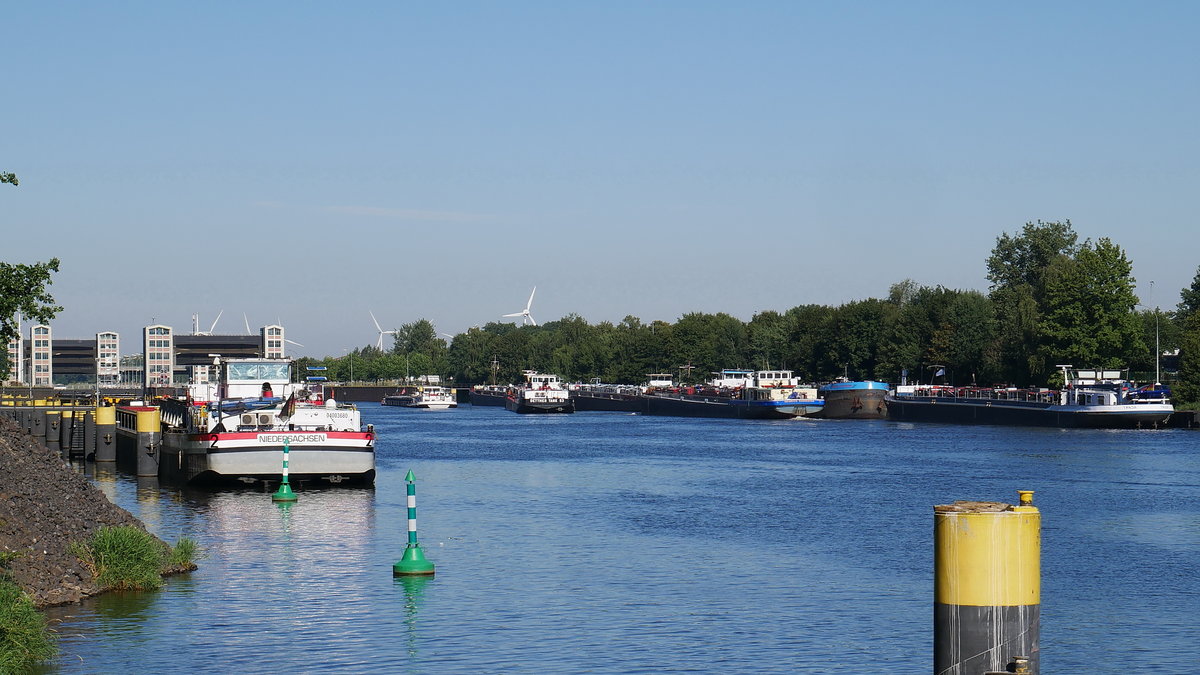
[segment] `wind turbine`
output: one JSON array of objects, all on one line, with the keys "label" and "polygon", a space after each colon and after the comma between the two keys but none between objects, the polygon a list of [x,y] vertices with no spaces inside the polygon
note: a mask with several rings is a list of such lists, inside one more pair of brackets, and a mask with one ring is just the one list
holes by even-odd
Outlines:
[{"label": "wind turbine", "polygon": [[397,332],[396,330],[384,331],[371,311],[369,310],[372,319],[378,331],[377,349],[383,352],[383,336],[386,334],[390,334],[394,336]]},{"label": "wind turbine", "polygon": [[530,312],[532,301],[536,292],[536,286],[534,286],[528,301],[525,307],[521,312],[502,315],[502,318],[521,317],[523,326],[526,320],[528,320],[530,324],[536,327],[537,323],[531,315]]},{"label": "wind turbine", "polygon": [[197,314],[193,314],[193,335],[200,335],[211,336],[220,318],[223,313],[223,309],[219,311],[217,316],[212,323],[208,331],[202,331],[198,330],[198,323],[199,319]]},{"label": "wind turbine", "polygon": [[[243,313],[244,327],[246,335],[252,335],[252,333],[248,319],[248,315],[244,312]],[[293,340],[283,337],[283,342],[294,345],[298,347],[304,347],[304,345]],[[281,320],[277,317],[277,325],[282,326]]]}]

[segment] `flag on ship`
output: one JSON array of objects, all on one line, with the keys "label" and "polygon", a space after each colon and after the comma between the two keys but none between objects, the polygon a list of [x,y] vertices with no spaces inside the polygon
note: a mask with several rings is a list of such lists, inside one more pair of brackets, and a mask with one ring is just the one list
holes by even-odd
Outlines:
[{"label": "flag on ship", "polygon": [[288,419],[293,415],[296,407],[295,395],[293,392],[288,398],[284,405],[280,414],[280,419]]}]

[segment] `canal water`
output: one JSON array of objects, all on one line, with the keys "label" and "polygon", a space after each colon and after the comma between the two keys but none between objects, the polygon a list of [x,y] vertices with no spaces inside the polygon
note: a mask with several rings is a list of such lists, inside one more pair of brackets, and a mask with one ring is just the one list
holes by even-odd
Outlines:
[{"label": "canal water", "polygon": [[[1200,434],[1186,430],[1108,431],[917,425],[884,421],[756,421],[659,418],[610,413],[523,417],[495,407],[420,412],[365,404],[363,417],[379,431],[376,488],[303,490],[294,506],[276,505],[264,491],[187,491],[106,472],[92,477],[107,494],[168,541],[191,536],[204,552],[198,572],[169,579],[161,592],[111,594],[51,611],[63,654],[45,673],[255,672],[452,673],[632,673],[667,672],[800,673],[929,673],[932,661],[932,505],[963,499],[1016,501],[1016,489],[1033,489],[1043,517],[1042,663],[1043,673],[1183,673],[1200,665]],[[417,477],[420,542],[438,571],[433,579],[393,579],[391,570],[406,542],[404,474],[411,469]]]}]

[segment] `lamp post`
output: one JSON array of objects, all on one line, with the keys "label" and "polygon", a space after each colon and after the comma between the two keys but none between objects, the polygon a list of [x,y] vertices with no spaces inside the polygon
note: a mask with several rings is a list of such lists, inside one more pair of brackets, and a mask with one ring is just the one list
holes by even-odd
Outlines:
[{"label": "lamp post", "polygon": [[[1158,305],[1154,306],[1155,320],[1155,366],[1156,370],[1155,379],[1155,386],[1161,385],[1160,366],[1161,353],[1160,342],[1160,334],[1159,319],[1160,313]],[[1149,281],[1150,293],[1150,299],[1153,299],[1153,294],[1155,282],[1153,280]],[[1139,305],[1148,309],[1145,305]]]}]

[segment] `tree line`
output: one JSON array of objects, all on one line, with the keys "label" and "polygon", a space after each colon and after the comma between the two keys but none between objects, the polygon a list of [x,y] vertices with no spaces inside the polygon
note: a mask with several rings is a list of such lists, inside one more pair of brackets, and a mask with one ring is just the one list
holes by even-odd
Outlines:
[{"label": "tree line", "polygon": [[[1107,238],[1081,241],[1069,221],[1026,223],[1019,232],[1001,234],[985,262],[989,292],[922,285],[907,278],[890,286],[886,296],[853,301],[837,306],[808,304],[781,311],[763,310],[746,322],[725,313],[691,312],[672,322],[627,316],[621,321],[592,324],[575,314],[536,327],[493,322],[443,340],[429,320],[422,319],[400,326],[389,349],[366,346],[340,357],[299,359],[299,366],[324,365],[333,381],[391,381],[435,373],[458,384],[519,382],[524,369],[553,372],[569,380],[640,384],[649,373],[671,373],[684,382],[700,382],[722,368],[788,369],[815,383],[843,377],[898,383],[906,375],[910,382],[942,381],[958,385],[1056,386],[1062,383],[1056,364],[1130,370],[1136,380],[1150,381],[1156,372],[1156,353],[1178,351],[1177,372],[1169,377],[1177,403],[1200,402],[1200,271],[1175,308],[1165,310],[1138,305],[1131,263],[1120,246]],[[0,265],[1,319],[20,313],[47,322],[59,310],[45,289],[59,261],[35,265]],[[0,339],[15,337],[15,323],[0,319]],[[0,373],[8,368],[0,351]]]},{"label": "tree line", "polygon": [[746,322],[725,313],[688,313],[673,323],[628,316],[621,321],[592,324],[575,314],[536,327],[493,322],[443,340],[426,318],[399,327],[392,350],[364,347],[345,357],[320,360],[336,379],[360,379],[400,379],[407,375],[438,374],[459,384],[518,382],[524,369],[552,372],[572,381],[643,382],[649,373],[671,373],[684,382],[699,382],[725,367],[790,369],[809,381],[827,381],[840,377],[898,382],[905,374],[911,382],[933,380],[960,385],[1056,386],[1062,383],[1057,364],[1129,370],[1139,379],[1152,380],[1156,370],[1156,351],[1182,349],[1175,395],[1200,401],[1200,272],[1175,309],[1163,310],[1139,305],[1130,261],[1121,247],[1108,238],[1080,241],[1070,222],[1026,222],[1019,232],[999,236],[986,264],[989,292],[922,285],[907,278],[892,285],[885,297],[863,299],[836,306],[809,304],[781,311],[763,310]]}]

